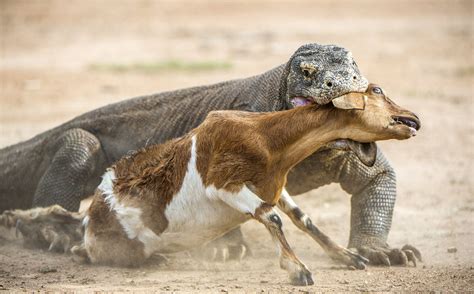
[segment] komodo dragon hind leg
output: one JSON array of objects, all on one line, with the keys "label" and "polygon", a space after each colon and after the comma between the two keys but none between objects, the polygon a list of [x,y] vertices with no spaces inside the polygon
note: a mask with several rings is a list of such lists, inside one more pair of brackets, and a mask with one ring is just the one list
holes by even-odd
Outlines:
[{"label": "komodo dragon hind leg", "polygon": [[71,247],[81,242],[83,234],[82,229],[82,224],[83,214],[75,212],[68,211],[58,205],[54,205],[46,208],[35,208],[27,210],[14,210],[6,211],[0,215],[0,224],[8,228],[15,228],[17,236],[20,232],[24,239],[24,246],[32,248],[46,248],[50,251],[63,252],[69,252]]},{"label": "komodo dragon hind leg", "polygon": [[25,247],[46,248],[51,251],[68,252],[71,248],[82,240],[82,215],[76,212],[79,208],[81,200],[92,194],[100,179],[100,174],[105,169],[106,161],[99,140],[92,134],[82,129],[70,129],[65,132],[54,141],[48,143],[48,154],[51,158],[48,167],[38,183],[33,199],[33,207],[39,207],[28,210],[21,210],[5,211],[0,217],[0,223],[7,227],[15,227],[17,232],[23,235]]},{"label": "komodo dragon hind leg", "polygon": [[81,200],[92,194],[99,183],[101,173],[105,171],[106,161],[99,141],[93,134],[81,129],[70,129],[49,146],[52,150],[48,151],[52,158],[47,169],[40,179],[33,198],[33,207],[45,207],[57,204],[70,211],[78,211]]}]

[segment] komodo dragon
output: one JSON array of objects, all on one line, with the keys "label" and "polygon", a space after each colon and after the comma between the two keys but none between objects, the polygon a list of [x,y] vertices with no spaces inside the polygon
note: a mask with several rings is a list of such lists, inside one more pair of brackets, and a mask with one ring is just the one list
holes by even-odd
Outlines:
[{"label": "komodo dragon", "polygon": [[[91,111],[31,139],[0,150],[0,212],[9,209],[20,209],[57,204],[71,211],[77,211],[81,200],[92,194],[107,166],[129,152],[150,144],[161,143],[169,139],[181,136],[199,124],[211,110],[230,109],[256,111],[276,111],[307,104],[312,99],[319,104],[324,104],[341,95],[353,91],[364,92],[369,83],[361,74],[350,52],[343,48],[333,45],[308,44],[299,48],[286,63],[257,76],[214,84],[139,97],[110,105]],[[351,206],[351,228],[348,247],[353,248],[370,260],[372,264],[406,264],[413,259],[413,251],[420,258],[419,252],[414,247],[407,245],[401,249],[391,249],[386,242],[390,228],[396,195],[395,172],[381,152],[377,151],[375,162],[370,162],[370,154],[375,148],[349,141],[344,148],[331,148],[317,152],[293,169],[288,178],[287,191],[293,195],[300,194],[330,183],[339,183],[343,189],[352,195]],[[308,217],[306,224],[309,228],[314,227]],[[348,145],[353,152],[346,152]]]}]

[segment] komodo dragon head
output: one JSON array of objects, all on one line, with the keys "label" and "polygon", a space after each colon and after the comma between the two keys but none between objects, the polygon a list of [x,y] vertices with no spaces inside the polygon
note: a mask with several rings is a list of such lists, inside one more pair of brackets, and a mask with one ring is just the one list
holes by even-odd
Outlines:
[{"label": "komodo dragon head", "polygon": [[[313,43],[301,46],[291,57],[287,63],[283,72],[279,92],[281,99],[285,100],[287,108],[297,107],[315,103],[323,105],[331,102],[334,98],[339,97],[350,92],[366,92],[368,85],[368,81],[360,72],[357,65],[352,56],[351,52],[342,47],[334,45],[322,45]],[[368,166],[372,166],[375,162],[376,156],[376,147],[375,143],[360,143],[349,140],[344,140],[335,145],[328,146],[328,148],[354,152],[363,163]]]},{"label": "komodo dragon head", "polygon": [[367,89],[368,83],[367,79],[361,74],[350,52],[344,48],[334,45],[307,44],[302,46],[295,52],[286,65],[282,78],[280,92],[280,97],[285,98],[288,108],[315,103],[323,105],[328,103],[335,98],[350,92],[363,92]]}]

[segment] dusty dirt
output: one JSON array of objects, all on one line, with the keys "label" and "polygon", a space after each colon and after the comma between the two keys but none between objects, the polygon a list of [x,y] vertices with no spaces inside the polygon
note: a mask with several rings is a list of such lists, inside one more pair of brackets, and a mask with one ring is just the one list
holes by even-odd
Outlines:
[{"label": "dusty dirt", "polygon": [[[255,256],[242,262],[214,263],[200,261],[183,254],[169,256],[168,264],[150,263],[140,269],[123,269],[75,264],[68,256],[24,249],[13,235],[2,230],[0,241],[0,289],[176,291],[244,292],[253,291],[389,291],[474,290],[474,244],[473,142],[473,12],[472,1],[312,1],[306,2],[284,1],[207,2],[203,1],[48,1],[0,0],[1,47],[0,90],[0,147],[18,142],[94,108],[134,96],[258,74],[284,62],[300,44],[312,42],[341,44],[352,51],[363,73],[372,81],[381,84],[394,100],[419,114],[423,127],[416,138],[402,142],[391,141],[380,144],[398,172],[398,198],[389,242],[392,246],[415,245],[422,251],[425,260],[416,267],[371,267],[362,271],[351,271],[332,263],[317,245],[285,219],[285,228],[289,241],[314,274],[315,285],[310,287],[293,287],[287,283],[286,273],[278,268],[278,261],[269,237],[262,226],[254,222],[244,225],[244,232]],[[299,196],[296,200],[315,222],[342,244],[346,244],[348,236],[350,198],[335,185]],[[91,69],[92,65],[144,63],[169,60],[229,62],[233,67],[211,70],[112,71]],[[457,248],[456,254],[447,252],[450,247]]]}]

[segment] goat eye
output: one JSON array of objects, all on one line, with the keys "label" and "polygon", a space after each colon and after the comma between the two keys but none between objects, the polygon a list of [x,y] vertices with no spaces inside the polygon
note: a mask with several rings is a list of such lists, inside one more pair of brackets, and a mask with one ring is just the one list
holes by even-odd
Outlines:
[{"label": "goat eye", "polygon": [[378,87],[374,87],[372,90],[373,93],[378,94],[383,94],[383,93],[382,89]]},{"label": "goat eye", "polygon": [[303,73],[306,78],[310,77],[310,72],[307,70],[303,70]]}]

